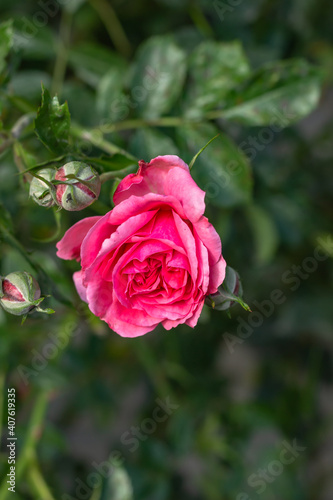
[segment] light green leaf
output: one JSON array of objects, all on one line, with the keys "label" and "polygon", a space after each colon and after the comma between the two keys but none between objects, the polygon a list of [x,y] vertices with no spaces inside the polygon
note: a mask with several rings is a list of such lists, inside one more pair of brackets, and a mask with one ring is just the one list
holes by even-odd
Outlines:
[{"label": "light green leaf", "polygon": [[[221,207],[227,207],[244,204],[249,202],[251,198],[252,188],[252,180],[249,162],[243,152],[239,150],[232,140],[222,133],[197,159],[195,168],[191,171],[194,178],[198,184],[206,193],[206,202]],[[177,130],[177,135],[182,145],[182,149],[188,152],[187,162],[191,159],[192,155],[197,152],[200,147],[206,143],[214,136],[218,134],[218,130],[212,125],[206,124],[189,127],[184,127]]]},{"label": "light green leaf", "polygon": [[132,153],[137,157],[146,161],[149,161],[159,155],[179,155],[179,150],[170,137],[155,129],[151,128],[141,128],[135,132],[131,140],[129,148]]},{"label": "light green leaf", "polygon": [[281,129],[298,121],[310,113],[316,106],[320,97],[322,76],[318,69],[303,60],[290,60],[280,62],[270,63],[252,74],[245,82],[233,90],[227,98],[227,103],[221,111],[216,111],[209,114],[210,118],[222,117],[229,120],[233,120],[246,125],[268,125],[277,126]]},{"label": "light green leaf", "polygon": [[0,24],[0,73],[2,73],[6,66],[6,63],[5,59],[8,54],[13,42],[13,31],[12,20],[8,20]]},{"label": "light green leaf", "polygon": [[42,85],[42,103],[37,113],[37,117],[35,121],[35,131],[38,137],[44,145],[54,153],[59,154],[66,152],[68,149],[69,144],[68,143],[70,127],[70,116],[67,103],[60,105],[57,96],[51,98],[51,97],[47,89]]},{"label": "light green leaf", "polygon": [[23,169],[20,173],[22,174],[27,172],[30,170],[35,168],[36,164],[36,158],[31,154],[23,147],[21,143],[17,142],[14,145],[13,149],[16,160],[23,168]]},{"label": "light green leaf", "polygon": [[184,51],[177,46],[172,37],[168,36],[159,36],[151,38],[141,46],[137,54],[135,62],[131,69],[132,73],[131,82],[131,99],[137,108],[139,114],[145,118],[150,119],[156,118],[170,111],[178,98],[182,90],[185,77],[186,67],[186,55]]},{"label": "light green leaf", "polygon": [[116,466],[113,470],[110,476],[107,481],[102,495],[101,500],[134,500],[133,489],[130,478],[127,472],[124,467]]},{"label": "light green leaf", "polygon": [[246,56],[240,43],[236,41],[227,43],[209,41],[205,41],[196,48],[191,55],[189,63],[189,81],[185,95],[184,107],[186,116],[193,117],[198,117],[202,116],[204,112],[223,106],[226,96],[232,89],[249,75],[250,69]]},{"label": "light green leaf", "polygon": [[113,66],[100,81],[97,88],[97,92],[96,105],[98,114],[102,119],[106,118],[113,122],[119,121],[125,119],[129,114],[132,107],[131,100],[123,93],[123,71],[119,68]]}]

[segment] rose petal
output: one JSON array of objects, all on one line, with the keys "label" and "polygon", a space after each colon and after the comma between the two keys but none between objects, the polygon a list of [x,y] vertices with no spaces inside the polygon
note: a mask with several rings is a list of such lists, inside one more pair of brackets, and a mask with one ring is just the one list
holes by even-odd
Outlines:
[{"label": "rose petal", "polygon": [[85,269],[91,265],[97,256],[105,239],[108,239],[116,230],[118,228],[110,223],[110,212],[101,218],[94,227],[92,231],[88,231],[83,241],[81,250],[82,260],[81,264],[83,269]]},{"label": "rose petal", "polygon": [[80,259],[80,252],[82,243],[89,230],[103,217],[97,216],[87,218],[83,219],[75,224],[68,230],[60,241],[56,244],[57,250],[58,248],[57,256],[65,260],[69,260],[76,259],[78,262]]},{"label": "rose petal", "polygon": [[220,237],[213,226],[204,215],[194,224],[194,229],[197,234],[208,250],[210,258],[210,263],[214,264],[218,261],[221,255],[222,248],[221,243]]},{"label": "rose petal", "polygon": [[133,195],[136,196],[141,197],[149,193],[156,193],[164,195],[164,180],[170,169],[177,167],[189,171],[189,169],[185,162],[175,155],[168,155],[164,156],[160,156],[147,163],[142,160],[139,163],[139,168],[137,174],[131,174],[123,179],[119,184],[113,196],[113,200],[116,205]]},{"label": "rose petal", "polygon": [[198,275],[198,264],[195,239],[192,232],[187,224],[175,213],[173,213],[174,220],[177,228],[178,233],[185,249],[186,253],[190,266],[190,272],[193,280],[195,283]]},{"label": "rose petal", "polygon": [[[86,275],[85,279],[88,280],[93,276],[98,266],[105,258],[105,256],[125,242],[133,233],[137,233],[147,225],[157,212],[155,211],[148,211],[133,217],[125,223],[120,225],[111,235],[111,236],[103,241],[97,255],[93,254],[95,259],[93,263],[91,258],[88,262],[84,257],[82,262],[86,271],[85,275]],[[83,252],[84,254],[86,247],[89,247],[91,239],[94,240],[94,234],[90,233],[84,243]]]},{"label": "rose petal", "polygon": [[166,208],[171,208],[183,218],[185,218],[185,214],[181,204],[177,199],[172,196],[165,196],[153,193],[149,193],[143,197],[132,196],[118,204],[110,213],[110,224],[119,225],[128,220],[129,218],[144,212]]},{"label": "rose petal", "polygon": [[87,297],[87,292],[86,288],[83,284],[82,280],[83,276],[82,275],[82,271],[78,271],[73,274],[73,280],[78,293],[80,297],[84,302],[88,302]]},{"label": "rose petal", "polygon": [[221,285],[225,278],[226,262],[222,256],[221,254],[219,261],[210,268],[210,277],[209,286],[207,294],[211,294],[217,292],[218,287]]},{"label": "rose petal", "polygon": [[138,173],[124,179],[118,186],[113,198],[115,205],[117,205],[131,196],[142,197],[150,193],[154,193],[166,196],[172,196],[179,200],[188,219],[192,221],[198,220],[203,214],[205,210],[205,204],[204,202],[205,192],[200,189],[191,176],[188,166],[177,156],[171,155],[157,157],[147,164],[143,161],[139,162],[139,168]]}]

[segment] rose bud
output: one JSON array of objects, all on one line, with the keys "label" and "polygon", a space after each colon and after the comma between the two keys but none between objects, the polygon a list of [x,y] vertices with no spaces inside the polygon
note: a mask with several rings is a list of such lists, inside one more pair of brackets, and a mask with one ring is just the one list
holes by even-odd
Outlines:
[{"label": "rose bud", "polygon": [[[55,194],[55,188],[53,188],[48,184],[37,177],[33,177],[30,186],[30,191],[29,193],[36,203],[44,207],[48,208],[56,205]],[[51,184],[55,177],[56,170],[52,168],[46,168],[38,171],[37,175],[42,178]],[[53,193],[51,192],[53,189]]]},{"label": "rose bud", "polygon": [[59,205],[66,210],[71,211],[79,211],[91,205],[99,196],[101,187],[101,182],[98,174],[92,167],[84,163],[78,161],[74,161],[66,164],[57,171],[55,178],[58,181],[66,181],[66,183],[56,185],[56,198]]},{"label": "rose bud", "polygon": [[227,265],[226,270],[225,279],[222,286],[219,287],[217,292],[207,296],[205,301],[207,305],[215,309],[220,311],[229,309],[237,303],[241,305],[246,311],[251,311],[248,305],[242,300],[243,290],[242,284],[240,280],[239,274],[231,267]]},{"label": "rose bud", "polygon": [[19,316],[21,315],[25,315],[34,308],[39,305],[43,298],[41,298],[41,290],[36,280],[28,272],[14,272],[1,279],[0,277],[0,303],[4,310],[11,314]]}]

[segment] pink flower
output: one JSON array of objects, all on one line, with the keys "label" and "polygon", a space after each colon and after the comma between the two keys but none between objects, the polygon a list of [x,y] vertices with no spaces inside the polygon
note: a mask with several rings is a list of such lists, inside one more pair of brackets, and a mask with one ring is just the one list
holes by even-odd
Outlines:
[{"label": "pink flower", "polygon": [[193,327],[197,324],[206,296],[215,292],[224,279],[226,264],[221,254],[221,241],[216,231],[203,214],[205,210],[204,193],[192,179],[188,166],[178,156],[160,156],[147,163],[140,161],[138,173],[126,176],[119,185],[114,195],[115,208],[104,216],[91,217],[81,220],[68,230],[57,246],[57,255],[63,259],[75,259],[81,262],[81,271],[74,273],[74,281],[80,297],[88,304],[91,311],[103,320],[118,334],[125,337],[136,337],[151,331],[160,323],[168,330],[183,323]]}]

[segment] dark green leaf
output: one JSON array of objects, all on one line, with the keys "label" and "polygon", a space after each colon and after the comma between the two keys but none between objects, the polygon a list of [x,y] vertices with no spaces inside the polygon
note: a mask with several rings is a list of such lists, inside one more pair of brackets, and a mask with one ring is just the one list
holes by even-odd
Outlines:
[{"label": "dark green leaf", "polygon": [[124,169],[134,164],[134,160],[120,154],[115,154],[112,156],[90,157],[82,157],[83,160],[96,166],[102,167],[103,171],[107,172],[110,171],[116,171]]},{"label": "dark green leaf", "polygon": [[176,45],[172,37],[168,36],[161,36],[159,37],[153,37],[143,44],[139,50],[132,70],[131,87],[131,98],[133,105],[137,108],[140,115],[148,119],[154,119],[170,111],[180,94],[182,89],[186,70],[186,53]]},{"label": "dark green leaf", "polygon": [[[252,188],[252,180],[250,167],[247,159],[243,152],[239,150],[232,140],[222,133],[197,159],[195,168],[191,171],[194,178],[198,184],[206,193],[206,202],[222,207],[226,207],[238,205],[249,202],[251,198]],[[205,124],[177,129],[178,136],[184,144],[183,149],[188,151],[187,162],[191,159],[192,155],[197,152],[200,147],[205,144],[214,136],[218,134],[218,130],[213,125]]]},{"label": "dark green leaf", "polygon": [[184,104],[186,116],[197,117],[202,116],[204,112],[220,107],[224,104],[226,95],[250,73],[249,65],[241,45],[238,41],[226,43],[210,41],[205,41],[198,46],[193,52],[190,58],[189,65],[189,83],[186,91]]},{"label": "dark green leaf", "polygon": [[6,65],[5,59],[8,54],[11,47],[12,46],[13,32],[12,20],[8,20],[0,24],[0,73],[2,73]]},{"label": "dark green leaf", "polygon": [[108,49],[97,44],[85,42],[71,49],[69,53],[69,63],[73,68],[79,78],[96,89],[102,77],[112,68],[118,68],[125,72],[126,64],[122,57]]},{"label": "dark green leaf", "polygon": [[[0,205],[0,226],[1,226],[7,231],[11,233],[13,230],[13,226],[12,219],[9,213],[5,208],[1,202]],[[1,228],[0,230],[1,232]]]},{"label": "dark green leaf", "polygon": [[54,153],[59,154],[66,152],[68,149],[68,143],[70,127],[70,116],[67,103],[60,105],[57,96],[52,98],[46,88],[42,85],[42,103],[37,113],[37,117],[35,121],[35,131],[38,137],[44,145]]},{"label": "dark green leaf", "polygon": [[220,116],[226,119],[233,120],[243,124],[252,125],[267,125],[278,126],[280,129],[300,120],[312,111],[317,105],[321,91],[321,74],[318,69],[302,60],[291,60],[281,62],[271,63],[253,73],[253,75],[230,93],[223,110],[211,113],[211,118]]},{"label": "dark green leaf", "polygon": [[52,30],[49,26],[44,26],[43,29],[39,29],[33,22],[23,16],[15,20],[14,50],[21,50],[25,60],[30,60],[49,61],[56,55],[56,37]]}]

